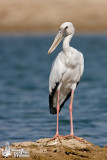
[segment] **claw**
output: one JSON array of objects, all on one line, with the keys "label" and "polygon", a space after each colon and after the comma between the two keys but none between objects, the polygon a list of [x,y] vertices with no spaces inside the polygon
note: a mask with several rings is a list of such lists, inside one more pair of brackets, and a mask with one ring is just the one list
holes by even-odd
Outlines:
[{"label": "claw", "polygon": [[72,135],[67,135],[65,136],[64,137],[64,138],[69,139],[75,139],[81,142],[84,142],[84,140],[83,140],[79,137]]},{"label": "claw", "polygon": [[49,142],[55,140],[57,137],[59,141],[61,143],[62,143],[60,137],[65,137],[63,135],[55,134],[55,136],[46,142]]}]

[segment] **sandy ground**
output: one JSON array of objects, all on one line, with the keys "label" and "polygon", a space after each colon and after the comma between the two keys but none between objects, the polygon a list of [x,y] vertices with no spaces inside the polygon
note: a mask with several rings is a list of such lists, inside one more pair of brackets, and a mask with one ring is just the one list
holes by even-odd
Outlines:
[{"label": "sandy ground", "polygon": [[[7,158],[9,160],[46,160],[82,160],[86,159],[84,160],[107,160],[107,146],[105,146],[102,148],[98,147],[100,146],[95,146],[95,145],[81,138],[81,141],[79,141],[75,139],[69,139],[61,138],[61,142],[63,143],[60,143],[58,139],[54,140],[55,141],[48,142],[49,138],[43,138],[45,139],[40,139],[35,142],[20,142],[14,143],[11,145],[11,149],[15,149],[24,148],[24,150],[28,151],[30,155],[30,157],[26,158],[14,158],[13,155]],[[3,159],[0,152],[0,160],[3,160],[4,158]],[[1,151],[1,147],[0,149]]]},{"label": "sandy ground", "polygon": [[17,31],[23,32],[30,31],[34,31],[38,32],[43,31],[55,31],[59,29],[60,24],[66,21],[72,21],[77,31],[96,31],[100,32],[107,31],[107,0],[55,0],[5,0],[0,0],[0,32],[7,32],[12,31],[10,32]]}]

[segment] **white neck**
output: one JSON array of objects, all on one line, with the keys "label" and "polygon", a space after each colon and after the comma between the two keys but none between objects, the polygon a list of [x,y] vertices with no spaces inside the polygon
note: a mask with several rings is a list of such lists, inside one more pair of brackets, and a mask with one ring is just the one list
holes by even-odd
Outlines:
[{"label": "white neck", "polygon": [[65,53],[68,49],[69,51],[70,45],[69,44],[72,37],[73,37],[73,33],[72,35],[69,35],[64,38],[63,43],[63,50]]}]

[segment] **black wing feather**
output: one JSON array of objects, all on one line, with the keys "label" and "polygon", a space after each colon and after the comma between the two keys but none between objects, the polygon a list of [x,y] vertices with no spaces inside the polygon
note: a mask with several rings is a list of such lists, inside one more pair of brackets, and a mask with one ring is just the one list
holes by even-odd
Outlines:
[{"label": "black wing feather", "polygon": [[[50,114],[57,114],[57,109],[53,107],[53,97],[57,88],[59,84],[59,82],[57,82],[55,88],[53,89],[52,90],[51,94],[49,96],[49,104]],[[60,112],[65,103],[70,97],[71,95],[71,90],[68,95],[66,97],[62,104],[60,106]],[[79,82],[78,80],[76,87],[78,86]]]},{"label": "black wing feather", "polygon": [[60,112],[65,103],[70,97],[71,95],[71,90],[68,95],[66,97],[62,104],[60,106]]},{"label": "black wing feather", "polygon": [[56,114],[57,112],[56,108],[53,107],[53,97],[55,93],[55,91],[56,91],[59,84],[59,82],[56,82],[56,84],[54,88],[53,90],[52,88],[52,91],[49,95],[49,106],[50,114]]},{"label": "black wing feather", "polygon": [[[70,98],[71,94],[71,90],[68,95],[66,97],[62,104],[60,106],[60,112],[62,108],[66,101]],[[78,80],[76,87],[78,86],[79,82]]]}]

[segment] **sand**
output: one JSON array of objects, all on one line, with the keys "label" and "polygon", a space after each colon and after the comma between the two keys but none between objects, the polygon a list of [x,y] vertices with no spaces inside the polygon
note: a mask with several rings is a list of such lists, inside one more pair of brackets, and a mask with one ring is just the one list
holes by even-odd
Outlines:
[{"label": "sand", "polygon": [[106,21],[107,15],[107,0],[55,0],[6,0],[0,0],[0,32],[23,32],[46,32],[55,31],[59,29],[60,24],[61,24],[66,21],[69,21],[73,23],[75,27],[77,32],[86,31],[102,32],[106,32],[107,30],[107,19]]}]

